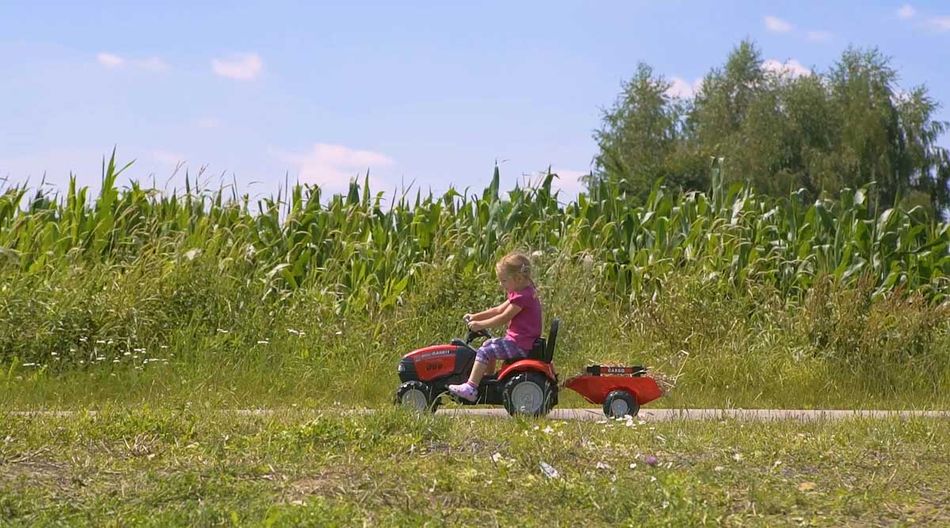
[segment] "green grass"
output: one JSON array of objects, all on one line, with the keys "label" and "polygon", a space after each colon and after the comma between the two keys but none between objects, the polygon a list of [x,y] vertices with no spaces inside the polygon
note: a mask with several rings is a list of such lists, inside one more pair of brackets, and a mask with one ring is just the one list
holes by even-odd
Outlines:
[{"label": "green grass", "polygon": [[503,298],[492,270],[496,259],[513,248],[530,251],[546,318],[563,320],[555,363],[564,378],[592,363],[644,364],[676,386],[658,405],[686,406],[906,408],[947,406],[950,384],[950,224],[933,222],[913,210],[879,210],[864,190],[842,192],[839,199],[805,203],[797,193],[780,200],[717,182],[709,193],[676,193],[657,186],[643,205],[631,204],[618,187],[601,184],[565,205],[551,189],[552,174],[538,185],[501,192],[498,173],[481,195],[450,190],[442,196],[383,196],[353,182],[346,196],[321,197],[319,189],[295,186],[286,194],[251,205],[247,198],[194,189],[170,196],[135,184],[124,190],[115,186],[120,170],[113,157],[104,170],[102,191],[94,197],[72,185],[61,198],[35,194],[20,186],[0,188],[0,406],[7,408],[68,408],[206,403],[211,407],[320,406],[337,401],[374,408],[389,400],[395,387],[395,364],[404,353],[461,334],[460,315],[498,304]]},{"label": "green grass", "polygon": [[[35,366],[24,366],[22,361],[0,364],[0,409],[95,408],[109,405],[167,407],[191,403],[218,408],[322,407],[338,401],[351,406],[374,407],[389,404],[398,382],[395,367],[403,353],[462,334],[460,314],[483,308],[502,299],[486,275],[472,281],[437,266],[425,272],[401,305],[380,315],[357,313],[343,316],[310,291],[299,293],[278,304],[251,303],[238,310],[235,300],[253,298],[246,290],[231,291],[215,278],[216,268],[196,267],[187,275],[189,296],[198,307],[168,309],[173,317],[192,316],[159,331],[133,326],[157,311],[150,293],[175,288],[156,279],[106,285],[87,304],[67,297],[75,291],[55,282],[31,293],[51,307],[42,314],[45,319],[0,322],[7,333],[25,342],[33,332],[67,336],[99,352],[67,344],[49,347]],[[772,292],[751,290],[750,298],[730,298],[687,274],[669,280],[663,294],[645,306],[630,306],[604,295],[581,265],[540,272],[538,279],[547,319],[559,317],[562,323],[554,362],[563,380],[591,363],[644,364],[676,384],[655,406],[773,408],[950,408],[950,307],[931,306],[912,297],[867,303],[868,290],[815,288],[805,304],[787,303]],[[562,406],[583,405],[579,397],[565,390]],[[215,313],[213,320],[201,320],[199,313]],[[118,319],[117,327],[101,326]]]},{"label": "green grass", "polygon": [[[516,419],[471,419],[409,415],[394,408],[360,416],[298,410],[253,417],[190,408],[106,410],[94,416],[0,416],[0,524],[18,526],[85,525],[93,526],[172,525],[312,526],[501,525],[556,526],[740,526],[947,525],[950,515],[945,506],[950,500],[950,421],[928,419],[761,423],[737,422],[603,423]],[[557,479],[544,476],[542,461],[558,471]],[[657,465],[648,465],[647,456],[656,457]]]},{"label": "green grass", "polygon": [[[0,525],[600,525],[607,526],[948,524],[948,421],[919,419],[820,423],[671,423],[638,425],[415,417],[391,408],[398,359],[407,352],[461,334],[460,315],[497,304],[503,297],[492,274],[494,258],[517,246],[531,251],[546,319],[562,319],[555,362],[562,380],[591,363],[645,364],[671,390],[651,407],[950,409],[950,224],[926,224],[912,211],[877,212],[857,191],[835,201],[770,200],[739,188],[716,188],[710,195],[673,195],[658,188],[643,206],[632,207],[610,187],[562,206],[550,190],[550,178],[537,188],[512,190],[504,200],[495,180],[481,196],[400,199],[385,213],[366,187],[322,203],[317,190],[294,188],[289,197],[261,201],[256,215],[245,201],[199,192],[157,197],[139,186],[117,190],[115,166],[107,169],[103,193],[88,204],[85,190],[70,189],[62,204],[40,196],[25,205],[26,188],[0,193]],[[9,411],[94,408],[100,414],[26,417]],[[278,409],[268,416],[235,416],[224,409]],[[585,406],[577,394],[562,392],[561,407]],[[342,410],[368,407],[378,411],[370,416],[343,416]],[[539,463],[555,466],[561,477],[545,478]]]}]

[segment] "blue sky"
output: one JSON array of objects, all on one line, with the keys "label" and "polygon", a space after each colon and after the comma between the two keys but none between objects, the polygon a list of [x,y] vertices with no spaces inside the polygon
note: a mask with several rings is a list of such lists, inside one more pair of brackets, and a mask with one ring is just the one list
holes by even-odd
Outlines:
[{"label": "blue sky", "polygon": [[[344,188],[349,178],[369,167],[375,188],[387,190],[412,182],[440,193],[449,186],[483,188],[497,159],[507,186],[550,166],[565,176],[560,185],[569,195],[577,190],[576,176],[587,172],[597,148],[591,134],[640,60],[674,81],[678,93],[687,94],[711,67],[722,64],[730,50],[743,38],[754,39],[775,68],[826,70],[848,45],[880,47],[902,74],[902,88],[926,83],[937,100],[950,105],[950,4],[943,2],[688,2],[684,1],[516,2],[61,2],[0,0],[0,178],[37,185],[44,172],[51,185],[64,186],[71,171],[82,184],[97,188],[102,156],[116,146],[121,161],[137,160],[127,176],[170,188],[183,185],[183,176],[171,177],[179,161],[194,175],[203,166],[206,185],[217,188],[222,176],[253,196],[272,194],[286,179],[317,183],[332,192]],[[950,110],[942,108],[937,117],[950,121]]]}]

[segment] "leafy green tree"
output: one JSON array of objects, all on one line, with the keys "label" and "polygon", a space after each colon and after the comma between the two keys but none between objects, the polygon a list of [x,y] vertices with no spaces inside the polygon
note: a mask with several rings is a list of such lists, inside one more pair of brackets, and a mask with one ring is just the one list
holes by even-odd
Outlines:
[{"label": "leafy green tree", "polygon": [[691,165],[693,158],[684,150],[683,133],[683,117],[686,111],[684,103],[669,93],[671,83],[661,76],[655,75],[651,67],[640,62],[633,78],[623,84],[623,90],[612,108],[604,112],[602,128],[594,133],[601,152],[596,156],[592,184],[605,181],[642,204],[656,179],[663,178],[669,183],[678,183],[687,188],[705,188],[703,170],[694,170]]},{"label": "leafy green tree", "polygon": [[708,189],[707,159],[723,158],[724,181],[743,181],[760,192],[778,197],[795,192],[809,200],[869,185],[877,207],[920,206],[931,216],[950,207],[950,155],[936,143],[948,125],[933,118],[938,106],[922,85],[906,92],[899,89],[897,72],[878,50],[847,49],[827,73],[796,74],[767,66],[757,45],[747,39],[735,47],[722,67],[710,70],[694,98],[685,100],[669,96],[670,84],[642,62],[614,105],[604,116],[603,128],[594,133],[600,147],[593,181],[617,182],[624,193],[642,201],[659,178],[668,184],[688,189]]}]

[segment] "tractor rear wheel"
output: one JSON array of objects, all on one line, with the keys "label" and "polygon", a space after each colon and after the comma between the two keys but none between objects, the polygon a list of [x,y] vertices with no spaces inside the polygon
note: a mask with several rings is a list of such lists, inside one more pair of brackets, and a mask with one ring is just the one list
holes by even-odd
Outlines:
[{"label": "tractor rear wheel", "polygon": [[505,408],[510,415],[520,414],[538,417],[546,415],[550,410],[554,403],[556,387],[545,375],[537,372],[522,372],[516,374],[505,383],[502,396]]}]

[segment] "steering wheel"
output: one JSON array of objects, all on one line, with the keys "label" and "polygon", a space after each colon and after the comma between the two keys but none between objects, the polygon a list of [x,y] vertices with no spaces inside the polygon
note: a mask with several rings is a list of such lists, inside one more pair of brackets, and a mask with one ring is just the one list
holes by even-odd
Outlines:
[{"label": "steering wheel", "polygon": [[[477,338],[482,337],[486,339],[490,339],[493,337],[487,329],[483,329],[476,332],[469,329],[468,334],[466,340],[465,339],[466,344],[470,344],[473,340]],[[462,318],[467,325],[471,318]]]}]

